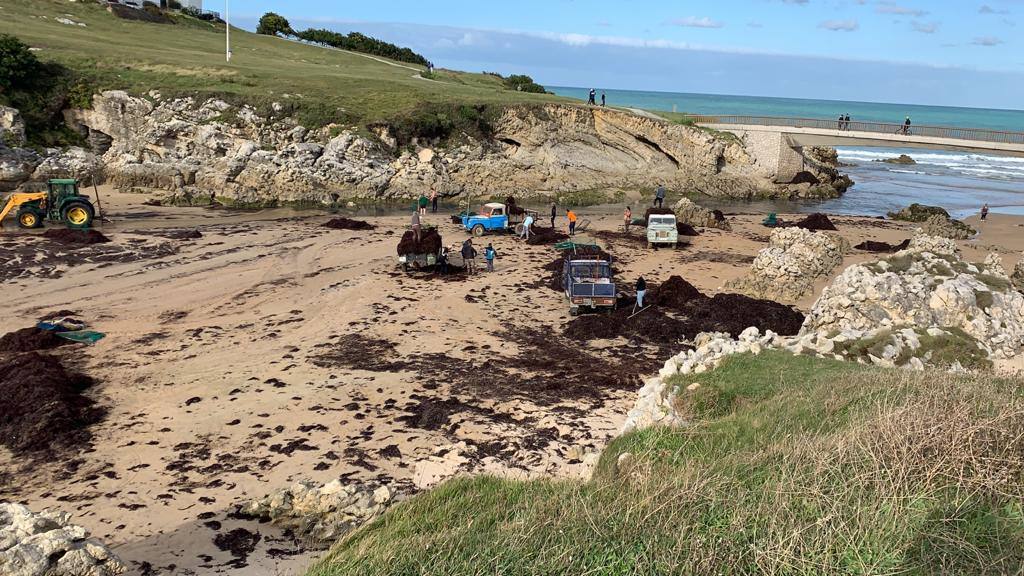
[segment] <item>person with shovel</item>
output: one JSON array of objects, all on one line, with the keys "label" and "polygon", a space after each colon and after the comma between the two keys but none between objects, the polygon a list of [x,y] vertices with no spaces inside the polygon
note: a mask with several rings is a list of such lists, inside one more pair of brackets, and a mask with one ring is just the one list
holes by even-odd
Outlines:
[{"label": "person with shovel", "polygon": [[640,276],[637,282],[635,287],[636,293],[636,303],[633,310],[635,313],[638,308],[642,310],[644,307],[643,300],[646,293],[647,286],[644,278]]}]

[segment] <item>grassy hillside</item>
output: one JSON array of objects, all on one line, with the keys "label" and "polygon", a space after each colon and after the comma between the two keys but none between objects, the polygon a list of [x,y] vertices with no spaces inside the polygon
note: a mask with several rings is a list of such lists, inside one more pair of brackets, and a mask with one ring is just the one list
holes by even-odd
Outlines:
[{"label": "grassy hillside", "polygon": [[[1,0],[0,5],[0,33],[13,34],[36,49],[40,60],[58,62],[83,75],[94,89],[124,89],[142,94],[156,88],[166,95],[187,94],[214,95],[258,105],[276,101],[293,106],[295,114],[306,124],[319,125],[331,122],[365,124],[407,114],[425,103],[448,104],[500,104],[554,100],[553,96],[523,94],[503,89],[496,77],[438,70],[433,81],[419,78],[420,67],[263,36],[232,29],[233,60],[225,63],[224,27],[183,16],[176,17],[177,25],[155,24],[119,19],[91,1],[71,2],[64,0]],[[81,26],[60,23],[55,18],[65,18],[86,24]]]},{"label": "grassy hillside", "polygon": [[1021,381],[867,368],[854,364],[771,353],[733,358],[714,371],[677,382],[684,387],[696,381],[702,385],[685,400],[695,425],[681,430],[653,429],[619,438],[604,452],[595,478],[588,482],[554,481],[517,482],[488,478],[458,479],[400,505],[340,543],[329,557],[310,570],[309,576],[364,574],[599,574],[1017,574],[1024,565],[1024,394]]}]

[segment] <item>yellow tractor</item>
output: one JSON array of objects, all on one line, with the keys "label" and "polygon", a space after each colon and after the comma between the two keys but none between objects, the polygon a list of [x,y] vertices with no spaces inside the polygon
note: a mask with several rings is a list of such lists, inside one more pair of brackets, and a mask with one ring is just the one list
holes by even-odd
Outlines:
[{"label": "yellow tractor", "polygon": [[0,209],[0,227],[10,212],[17,208],[16,218],[19,226],[23,228],[34,228],[41,227],[44,221],[63,223],[69,228],[86,229],[91,226],[95,216],[95,210],[88,196],[80,194],[78,181],[74,179],[50,179],[45,192],[17,193],[10,194]]}]

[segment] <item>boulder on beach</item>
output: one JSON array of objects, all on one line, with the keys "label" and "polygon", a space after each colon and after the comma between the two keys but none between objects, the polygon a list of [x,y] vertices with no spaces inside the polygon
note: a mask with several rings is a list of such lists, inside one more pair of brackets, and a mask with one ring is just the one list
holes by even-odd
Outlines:
[{"label": "boulder on beach", "polygon": [[684,197],[677,201],[673,208],[675,214],[679,223],[687,224],[692,227],[697,228],[701,227],[716,228],[724,230],[730,230],[731,228],[728,222],[720,211],[712,211],[705,208]]},{"label": "boulder on beach", "polygon": [[951,218],[945,209],[935,206],[930,206],[917,203],[914,203],[895,212],[889,212],[887,215],[889,219],[913,222],[924,222],[934,215],[940,215],[946,218]]},{"label": "boulder on beach", "polygon": [[253,500],[241,506],[239,511],[241,515],[273,522],[278,525],[291,530],[299,537],[327,545],[381,514],[395,499],[397,493],[385,485],[361,485],[343,482],[337,479],[322,485],[307,481],[301,481],[261,498]]},{"label": "boulder on beach", "polygon": [[85,528],[70,523],[70,514],[52,511],[34,512],[22,505],[13,503],[0,503],[0,574],[7,576],[116,576],[126,572],[127,567],[107,546],[90,537]]},{"label": "boulder on beach", "polygon": [[924,231],[926,235],[957,239],[964,239],[969,238],[975,234],[976,230],[959,220],[953,219],[946,210],[940,207],[914,203],[896,212],[889,212],[887,216],[893,220],[924,223]]},{"label": "boulder on beach", "polygon": [[953,219],[936,214],[928,218],[925,222],[923,228],[924,233],[928,235],[960,240],[967,239],[974,235],[976,232],[973,228],[958,220]]},{"label": "boulder on beach", "polygon": [[826,288],[807,316],[803,331],[834,332],[848,329],[861,330],[931,327],[960,330],[972,338],[991,356],[1007,358],[1018,354],[1024,346],[1024,295],[1014,289],[1011,278],[1007,276],[997,255],[991,255],[982,263],[970,263],[962,259],[954,242],[945,238],[917,235],[907,249],[878,261],[849,267]]},{"label": "boulder on beach", "polygon": [[810,292],[815,281],[830,274],[834,268],[842,262],[843,257],[849,250],[849,242],[841,236],[827,232],[817,233],[802,228],[788,227],[773,230],[768,247],[760,251],[746,274],[727,283],[726,288],[758,298],[785,301],[798,300]]},{"label": "boulder on beach", "polygon": [[1011,279],[1018,291],[1024,292],[1024,255],[1023,253],[1015,266],[1011,275]]}]

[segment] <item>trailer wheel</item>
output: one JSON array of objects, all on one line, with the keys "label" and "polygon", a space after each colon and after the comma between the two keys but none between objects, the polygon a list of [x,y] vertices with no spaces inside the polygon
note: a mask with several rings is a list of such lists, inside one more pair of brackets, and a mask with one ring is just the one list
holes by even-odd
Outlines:
[{"label": "trailer wheel", "polygon": [[477,224],[473,226],[471,231],[472,235],[476,237],[482,237],[485,233],[485,227],[481,224]]}]

